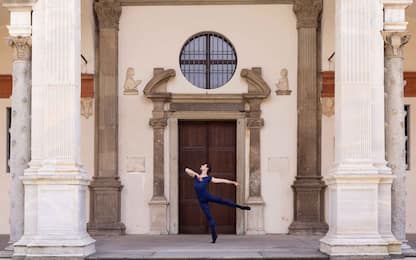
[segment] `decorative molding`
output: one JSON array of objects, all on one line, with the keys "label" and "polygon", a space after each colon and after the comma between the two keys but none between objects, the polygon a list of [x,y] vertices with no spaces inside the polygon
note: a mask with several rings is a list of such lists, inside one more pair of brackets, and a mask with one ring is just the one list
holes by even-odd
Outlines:
[{"label": "decorative molding", "polygon": [[335,111],[335,98],[333,97],[323,97],[321,98],[322,110],[322,114],[326,116],[326,117],[330,117],[334,115]]},{"label": "decorative molding", "polygon": [[385,45],[385,56],[392,56],[403,57],[403,48],[409,41],[411,37],[410,33],[404,32],[389,32],[383,31],[382,33]]},{"label": "decorative molding", "polygon": [[32,42],[31,41],[31,37],[23,37],[17,36],[19,37],[10,37],[9,40],[9,46],[13,47],[14,51],[14,60],[24,60],[29,61],[31,58],[31,46]]},{"label": "decorative molding", "polygon": [[124,95],[138,95],[138,87],[141,83],[143,81],[139,80],[134,80],[135,72],[134,68],[129,67],[126,72],[126,77],[124,85],[124,92],[123,90]]},{"label": "decorative molding", "polygon": [[280,73],[281,77],[276,85],[277,89],[276,91],[276,95],[290,95],[292,91],[289,88],[288,71],[285,67],[284,69],[282,69]]},{"label": "decorative molding", "polygon": [[297,17],[297,28],[316,28],[318,27],[321,11],[322,13],[323,5],[322,0],[294,0],[293,10]]},{"label": "decorative molding", "polygon": [[384,30],[387,31],[403,32],[406,31],[408,22],[406,20],[406,16],[405,12],[406,8],[412,4],[414,0],[382,0],[384,11]]},{"label": "decorative molding", "polygon": [[241,73],[241,77],[245,79],[247,82],[249,87],[248,88],[248,93],[242,95],[245,97],[248,98],[259,98],[263,99],[268,97],[270,95],[271,91],[270,87],[268,85],[265,81],[262,76],[262,69],[258,67],[254,67],[251,69],[242,69]]},{"label": "decorative molding", "polygon": [[[335,93],[334,91],[335,87],[335,72],[333,71],[323,71],[325,72],[321,72],[322,80],[322,88],[321,97],[334,97]],[[416,97],[416,71],[407,71],[409,72],[404,72],[404,79],[406,83],[405,87],[404,92],[405,97]]]},{"label": "decorative molding", "polygon": [[166,92],[166,83],[172,78],[176,76],[176,73],[174,69],[168,69],[166,70],[162,68],[154,68],[153,75],[154,75],[151,80],[147,83],[143,91],[146,96],[150,98],[154,97],[169,96],[169,93]]},{"label": "decorative molding", "polygon": [[121,6],[120,1],[116,0],[110,1],[98,0],[100,1],[94,2],[94,10],[97,16],[98,20],[99,29],[114,29],[119,30],[119,21],[121,14],[122,10]]},{"label": "decorative molding", "polygon": [[175,5],[249,5],[272,4],[293,4],[294,0],[120,0],[122,6],[146,6]]},{"label": "decorative molding", "polygon": [[93,98],[89,97],[85,98],[81,98],[81,115],[85,117],[87,119],[91,116],[93,115]]},{"label": "decorative molding", "polygon": [[[94,74],[82,74],[81,77],[81,98],[86,98],[90,97],[93,98],[94,96]],[[0,73],[0,99],[5,98],[10,98],[12,94],[12,79],[13,81],[12,75],[8,74],[5,74],[1,75]]]}]

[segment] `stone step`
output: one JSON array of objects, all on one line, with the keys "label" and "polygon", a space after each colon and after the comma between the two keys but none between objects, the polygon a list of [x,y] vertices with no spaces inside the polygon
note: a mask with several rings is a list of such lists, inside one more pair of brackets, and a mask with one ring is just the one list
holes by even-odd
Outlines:
[{"label": "stone step", "polygon": [[325,260],[329,257],[318,252],[304,251],[301,249],[294,251],[290,249],[280,249],[278,250],[267,250],[263,251],[245,250],[218,250],[214,251],[194,250],[163,250],[157,251],[135,250],[127,250],[107,252],[102,252],[92,255],[87,258],[89,260],[99,260],[144,259],[156,259],[160,260],[181,259],[202,259],[206,260],[217,259],[224,259],[243,260],[248,259],[291,260]]}]

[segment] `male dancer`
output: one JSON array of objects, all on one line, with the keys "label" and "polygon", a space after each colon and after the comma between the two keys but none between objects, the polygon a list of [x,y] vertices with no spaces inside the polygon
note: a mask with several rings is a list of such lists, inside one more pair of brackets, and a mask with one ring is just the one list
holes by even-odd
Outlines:
[{"label": "male dancer", "polygon": [[234,184],[237,187],[239,184],[237,182],[225,179],[216,178],[208,175],[211,171],[211,167],[206,163],[201,165],[200,169],[201,173],[199,174],[189,168],[185,168],[185,171],[189,176],[194,178],[194,188],[197,195],[200,206],[206,217],[209,223],[211,232],[212,239],[212,243],[216,243],[217,235],[215,229],[215,222],[211,214],[208,204],[210,202],[212,202],[244,210],[248,210],[252,209],[248,206],[243,206],[235,203],[210,194],[207,189],[209,182],[216,183]]}]

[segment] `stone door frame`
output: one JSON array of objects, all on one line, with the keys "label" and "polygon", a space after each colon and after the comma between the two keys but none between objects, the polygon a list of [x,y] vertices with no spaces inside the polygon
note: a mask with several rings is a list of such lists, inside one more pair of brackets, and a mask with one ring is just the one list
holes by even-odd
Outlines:
[{"label": "stone door frame", "polygon": [[[239,94],[184,94],[168,93],[167,84],[170,79],[176,76],[175,70],[171,69],[155,68],[153,78],[147,83],[143,94],[153,102],[152,116],[149,122],[153,129],[153,196],[149,203],[150,217],[150,234],[178,234],[179,201],[178,194],[178,121],[182,119],[199,120],[236,120],[237,126],[236,134],[237,140],[237,181],[241,183],[241,188],[237,190],[237,201],[251,206],[252,210],[248,213],[249,217],[246,223],[244,212],[237,212],[236,221],[236,234],[264,234],[264,202],[261,195],[260,144],[260,131],[265,122],[261,117],[261,102],[268,97],[272,91],[262,77],[261,68],[243,69],[240,76],[248,83],[248,92]],[[169,197],[165,193],[165,185],[169,185]],[[169,134],[170,144],[165,143],[166,134]],[[246,155],[247,137],[249,135],[248,152]],[[169,160],[168,167],[165,167],[165,160]],[[248,179],[248,190],[245,184]],[[164,131],[168,126],[168,133]],[[170,174],[165,174],[166,169]],[[248,157],[248,164],[245,162]]]},{"label": "stone door frame", "polygon": [[[179,120],[211,121],[231,120],[236,122],[236,140],[236,178],[241,187],[236,190],[236,199],[237,203],[245,203],[246,194],[246,158],[246,120],[243,112],[207,113],[202,113],[198,111],[190,111],[186,112],[175,112],[171,114],[168,120],[169,152],[169,221],[169,229],[168,233],[173,234],[178,234],[179,226],[179,182],[178,184],[179,172],[178,166],[179,162],[179,135],[178,137],[179,128],[178,124]],[[236,234],[241,235],[245,233],[245,215],[243,211],[236,210]]]}]

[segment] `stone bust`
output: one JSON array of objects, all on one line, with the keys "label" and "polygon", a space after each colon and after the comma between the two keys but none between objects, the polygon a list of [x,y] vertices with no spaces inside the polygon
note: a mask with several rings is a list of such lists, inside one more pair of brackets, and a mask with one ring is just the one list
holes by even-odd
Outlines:
[{"label": "stone bust", "polygon": [[127,95],[138,95],[138,87],[141,83],[143,81],[139,80],[135,80],[134,78],[135,72],[134,68],[131,68],[131,67],[127,69],[126,75],[126,79],[124,85],[124,94]]},{"label": "stone bust", "polygon": [[289,95],[291,94],[291,90],[289,89],[288,70],[285,68],[280,71],[280,76],[281,76],[277,84],[276,83],[277,88],[276,93],[278,95]]}]

